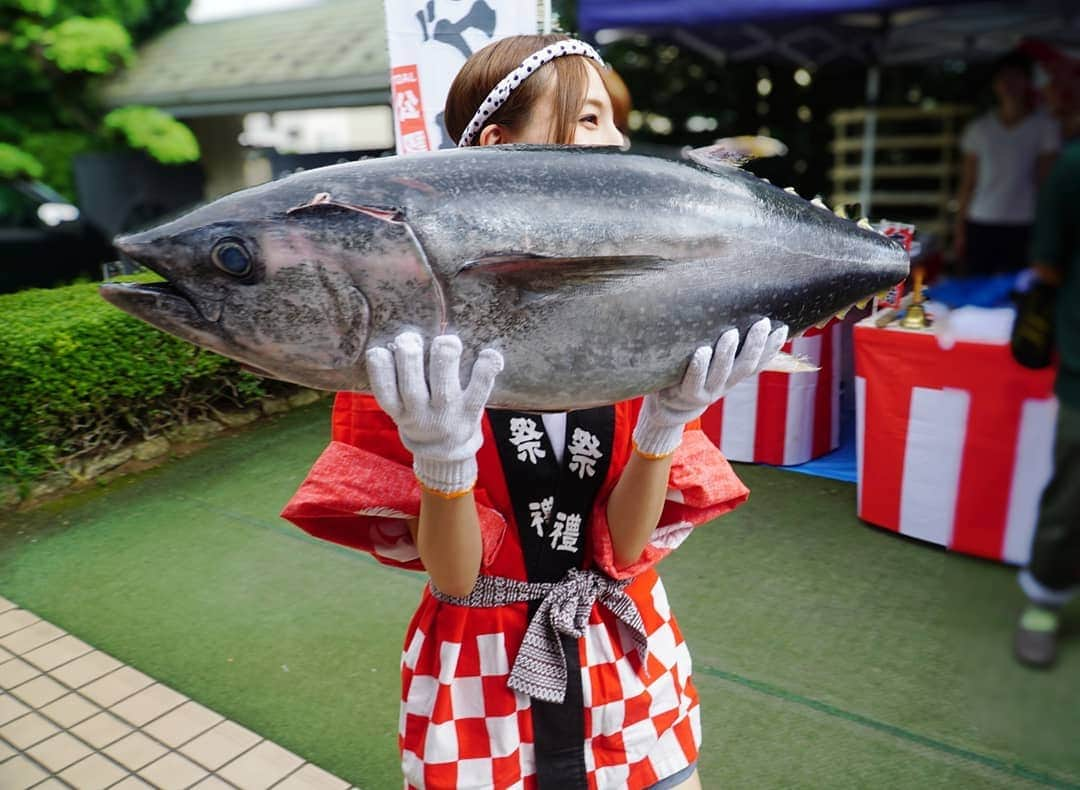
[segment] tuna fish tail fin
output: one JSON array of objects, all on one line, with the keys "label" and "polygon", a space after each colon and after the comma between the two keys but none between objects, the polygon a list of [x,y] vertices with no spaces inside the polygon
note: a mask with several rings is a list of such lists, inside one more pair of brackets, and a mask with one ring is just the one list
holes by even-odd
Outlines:
[{"label": "tuna fish tail fin", "polygon": [[775,356],[771,362],[764,369],[763,371],[789,373],[799,373],[820,371],[820,367],[814,364],[806,357],[802,355],[796,355],[786,352],[781,352]]}]

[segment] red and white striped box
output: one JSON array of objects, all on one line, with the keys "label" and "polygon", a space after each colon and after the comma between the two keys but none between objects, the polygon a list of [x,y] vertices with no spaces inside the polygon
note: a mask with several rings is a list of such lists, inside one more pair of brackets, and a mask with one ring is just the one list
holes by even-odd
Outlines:
[{"label": "red and white striped box", "polygon": [[701,419],[703,430],[729,460],[780,465],[797,465],[827,453],[839,447],[840,384],[841,380],[844,338],[850,336],[850,326],[833,318],[823,329],[812,328],[801,337],[788,341],[783,350],[806,358],[821,369],[816,371],[789,373],[767,371],[740,383],[704,413]]},{"label": "red and white striped box", "polygon": [[867,522],[966,554],[1022,565],[1028,560],[1040,495],[1050,476],[1057,404],[1053,394],[1054,369],[1033,371],[1016,364],[1006,343],[958,342],[946,351],[931,333],[892,327],[881,329],[863,321],[854,329],[858,482],[858,516]]}]

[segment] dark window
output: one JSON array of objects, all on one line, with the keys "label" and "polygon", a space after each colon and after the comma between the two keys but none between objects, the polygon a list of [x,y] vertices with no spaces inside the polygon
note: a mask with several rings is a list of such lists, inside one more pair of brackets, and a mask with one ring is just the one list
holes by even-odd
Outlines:
[{"label": "dark window", "polygon": [[38,202],[9,182],[0,182],[0,227],[15,228],[40,228],[41,224],[37,216]]}]

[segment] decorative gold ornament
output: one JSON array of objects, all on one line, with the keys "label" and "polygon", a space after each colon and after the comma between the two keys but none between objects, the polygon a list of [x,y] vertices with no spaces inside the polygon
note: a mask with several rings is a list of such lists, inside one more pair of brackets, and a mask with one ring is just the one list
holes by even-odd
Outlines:
[{"label": "decorative gold ornament", "polygon": [[903,328],[910,329],[923,329],[928,326],[928,322],[925,311],[922,305],[913,301],[906,311],[904,316],[901,320],[900,324]]},{"label": "decorative gold ornament", "polygon": [[901,327],[908,329],[926,329],[930,324],[924,308],[923,281],[924,273],[922,267],[916,267],[913,273],[914,285],[911,302],[900,322]]}]

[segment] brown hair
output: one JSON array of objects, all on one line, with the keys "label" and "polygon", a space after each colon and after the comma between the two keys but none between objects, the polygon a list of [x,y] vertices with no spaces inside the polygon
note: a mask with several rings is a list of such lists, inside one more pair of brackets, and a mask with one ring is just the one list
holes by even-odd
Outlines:
[{"label": "brown hair", "polygon": [[617,129],[625,135],[629,135],[629,117],[632,107],[631,95],[625,82],[614,69],[609,68],[601,74],[612,104],[613,120]]},{"label": "brown hair", "polygon": [[[527,123],[533,110],[554,78],[554,109],[549,135],[551,143],[568,144],[572,142],[579,114],[587,94],[589,58],[571,55],[558,57],[542,66],[510,93],[509,98],[486,122],[513,128],[517,125]],[[444,113],[444,122],[451,140],[458,141],[477,109],[495,86],[531,54],[560,41],[569,40],[565,35],[550,34],[546,35],[521,35],[508,37],[487,46],[475,53],[467,60],[450,87]],[[607,86],[605,70],[597,67]]]}]

